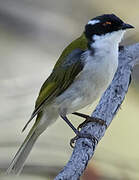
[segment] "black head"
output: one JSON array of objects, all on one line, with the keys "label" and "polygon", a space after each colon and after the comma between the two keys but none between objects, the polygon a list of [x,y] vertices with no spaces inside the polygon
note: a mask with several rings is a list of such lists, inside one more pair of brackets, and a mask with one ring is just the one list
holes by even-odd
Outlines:
[{"label": "black head", "polygon": [[98,16],[90,20],[86,26],[85,27],[85,34],[87,38],[87,39],[92,40],[93,35],[105,35],[105,34],[120,30],[124,30],[129,28],[133,28],[134,27],[130,25],[125,23],[119,18],[113,14],[103,14],[105,15]]}]

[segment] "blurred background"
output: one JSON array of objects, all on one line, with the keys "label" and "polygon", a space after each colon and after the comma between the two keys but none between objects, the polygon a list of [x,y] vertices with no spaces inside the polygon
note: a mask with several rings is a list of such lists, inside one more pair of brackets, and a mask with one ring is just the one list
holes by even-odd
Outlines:
[{"label": "blurred background", "polygon": [[[33,110],[35,101],[37,97],[40,87],[50,73],[61,52],[70,42],[76,38],[83,32],[85,24],[93,17],[104,13],[114,13],[128,23],[132,24],[136,28],[128,32],[123,40],[122,44],[131,44],[139,41],[138,30],[139,32],[139,15],[138,10],[139,4],[139,0],[116,0],[105,0],[101,1],[97,0],[38,0],[0,0],[0,104],[1,108],[0,115],[0,180],[5,180],[9,178],[2,176],[11,161],[19,146],[23,141],[29,130],[32,125],[31,123],[25,132],[21,133],[22,129],[29,118]],[[108,129],[104,137],[98,145],[94,158],[90,162],[81,180],[134,180],[139,179],[139,124],[139,68],[135,67],[132,78],[132,82],[127,95],[116,117]],[[26,178],[26,180],[52,180],[63,167],[68,160],[72,152],[69,142],[74,135],[71,129],[60,119],[53,125],[39,138],[26,162],[25,167],[20,177],[16,178],[19,180]],[[70,118],[76,127],[83,120],[72,115],[71,114]],[[90,114],[95,107],[95,105],[81,111]]]}]

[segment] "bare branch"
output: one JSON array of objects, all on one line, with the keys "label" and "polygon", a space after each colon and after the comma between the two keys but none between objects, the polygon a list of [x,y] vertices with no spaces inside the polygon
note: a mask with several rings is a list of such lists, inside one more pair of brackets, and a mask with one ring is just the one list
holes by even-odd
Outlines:
[{"label": "bare branch", "polygon": [[[128,90],[129,85],[131,80],[131,73],[134,66],[135,65],[139,63],[139,43],[136,44],[124,47],[124,50],[120,51],[119,56],[119,64],[118,69],[112,82],[107,90],[106,90],[93,113],[92,114],[93,117],[96,117],[102,119],[106,121],[107,126],[109,126],[116,113],[119,109],[120,105],[121,105]],[[78,180],[85,169],[88,163],[88,162],[92,157],[94,153],[97,143],[97,142],[91,140],[86,138],[81,138],[76,141],[75,147],[71,156],[70,159],[67,164],[63,169],[57,176],[54,180]],[[81,132],[89,134],[95,137],[99,140],[104,136],[107,127],[99,125],[98,123],[94,123],[90,122],[86,126],[82,128]]]}]

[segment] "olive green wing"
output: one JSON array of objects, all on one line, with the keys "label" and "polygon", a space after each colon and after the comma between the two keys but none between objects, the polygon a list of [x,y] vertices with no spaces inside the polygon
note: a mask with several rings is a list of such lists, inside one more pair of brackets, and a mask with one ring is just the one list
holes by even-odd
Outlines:
[{"label": "olive green wing", "polygon": [[62,64],[65,59],[73,50],[77,49],[86,50],[88,45],[88,42],[86,38],[84,32],[81,36],[68,45],[63,51],[57,62],[54,67],[54,69]]},{"label": "olive green wing", "polygon": [[[53,71],[52,72],[48,78],[44,83],[41,88],[39,95],[36,101],[35,109],[32,114],[31,117],[23,129],[23,132],[27,126],[32,119],[38,114],[38,118],[36,119],[40,119],[39,116],[40,114],[41,116],[41,112],[43,109],[44,105],[47,106],[54,98],[58,96],[68,88],[74,80],[79,73],[80,73],[84,66],[81,60],[81,55],[84,51],[86,49],[87,45],[81,46],[82,44],[86,44],[86,42],[83,43],[83,39],[78,38],[78,39],[73,42],[69,45],[70,49],[70,51],[71,52],[67,53],[67,48],[64,50],[58,61],[54,67]],[[75,49],[74,48],[74,51],[71,47],[71,44],[73,44]],[[76,44],[76,48],[75,48],[75,44]],[[81,38],[83,36],[82,34]]]}]

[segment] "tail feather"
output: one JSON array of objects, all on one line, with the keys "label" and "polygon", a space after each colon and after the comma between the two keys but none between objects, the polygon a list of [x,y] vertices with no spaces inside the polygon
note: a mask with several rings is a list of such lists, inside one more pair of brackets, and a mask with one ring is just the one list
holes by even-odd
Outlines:
[{"label": "tail feather", "polygon": [[16,154],[9,167],[7,170],[7,174],[18,174],[16,175],[20,174],[21,170],[22,171],[25,161],[27,158],[32,148],[38,137],[38,136],[35,132],[35,131],[31,132],[30,132],[26,139],[25,139],[23,143]]}]

